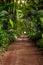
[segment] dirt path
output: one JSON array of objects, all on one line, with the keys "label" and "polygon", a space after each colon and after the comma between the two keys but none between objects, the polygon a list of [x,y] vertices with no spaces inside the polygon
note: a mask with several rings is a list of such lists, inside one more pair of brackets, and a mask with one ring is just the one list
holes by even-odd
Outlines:
[{"label": "dirt path", "polygon": [[7,52],[4,53],[2,57],[3,58],[0,57],[2,60],[0,60],[0,65],[43,65],[43,57],[40,53],[38,49],[38,48],[35,47],[31,40],[28,40],[27,36],[25,35],[26,36],[23,35],[19,38],[13,43],[9,46]]}]

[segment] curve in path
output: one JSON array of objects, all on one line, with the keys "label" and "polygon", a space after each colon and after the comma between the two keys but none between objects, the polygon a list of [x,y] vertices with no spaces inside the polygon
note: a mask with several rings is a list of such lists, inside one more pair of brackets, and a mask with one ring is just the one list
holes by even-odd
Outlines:
[{"label": "curve in path", "polygon": [[16,41],[9,46],[7,51],[3,54],[2,59],[0,62],[0,65],[43,65],[43,57],[40,53],[38,49],[38,48],[35,47],[32,41],[28,39],[26,35],[22,35],[21,37],[16,40]]}]

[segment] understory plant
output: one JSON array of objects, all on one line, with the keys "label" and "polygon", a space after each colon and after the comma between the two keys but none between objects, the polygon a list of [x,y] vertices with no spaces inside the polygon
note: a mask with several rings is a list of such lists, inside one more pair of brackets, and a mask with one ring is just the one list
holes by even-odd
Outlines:
[{"label": "understory plant", "polygon": [[6,50],[6,49],[10,43],[14,41],[16,37],[15,38],[16,34],[16,33],[14,29],[14,23],[12,19],[10,19],[9,13],[6,11],[4,10],[0,12],[0,51],[2,51]]}]

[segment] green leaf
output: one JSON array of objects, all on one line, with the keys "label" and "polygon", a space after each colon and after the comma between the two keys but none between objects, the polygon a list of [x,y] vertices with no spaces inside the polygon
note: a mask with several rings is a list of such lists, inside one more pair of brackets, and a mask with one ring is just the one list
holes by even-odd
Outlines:
[{"label": "green leaf", "polygon": [[12,28],[14,27],[14,24],[12,20],[10,18],[9,21]]}]

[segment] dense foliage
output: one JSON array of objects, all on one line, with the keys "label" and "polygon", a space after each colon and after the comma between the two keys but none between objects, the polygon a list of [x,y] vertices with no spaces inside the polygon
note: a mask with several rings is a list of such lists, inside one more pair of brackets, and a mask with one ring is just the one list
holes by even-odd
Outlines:
[{"label": "dense foliage", "polygon": [[[21,31],[20,31],[21,29],[19,29],[19,26],[17,25],[16,18],[15,18],[16,14],[14,14],[16,12],[13,13],[9,10],[9,7],[12,9],[12,5],[14,5],[14,3],[11,4],[10,2],[9,4],[0,7],[0,52],[5,51],[9,44],[14,41],[21,34]],[[14,6],[13,6],[14,7]],[[9,11],[8,11],[9,10]],[[10,12],[9,11],[10,11]],[[19,30],[18,29],[19,29]]]},{"label": "dense foliage", "polygon": [[27,11],[26,12],[25,16],[27,23],[28,21],[27,26],[27,33],[30,39],[31,39],[36,42],[36,45],[42,49],[43,49],[43,10],[39,10],[38,8],[39,4],[39,1],[36,2],[38,3],[34,2],[28,2],[28,6],[29,6]]}]

